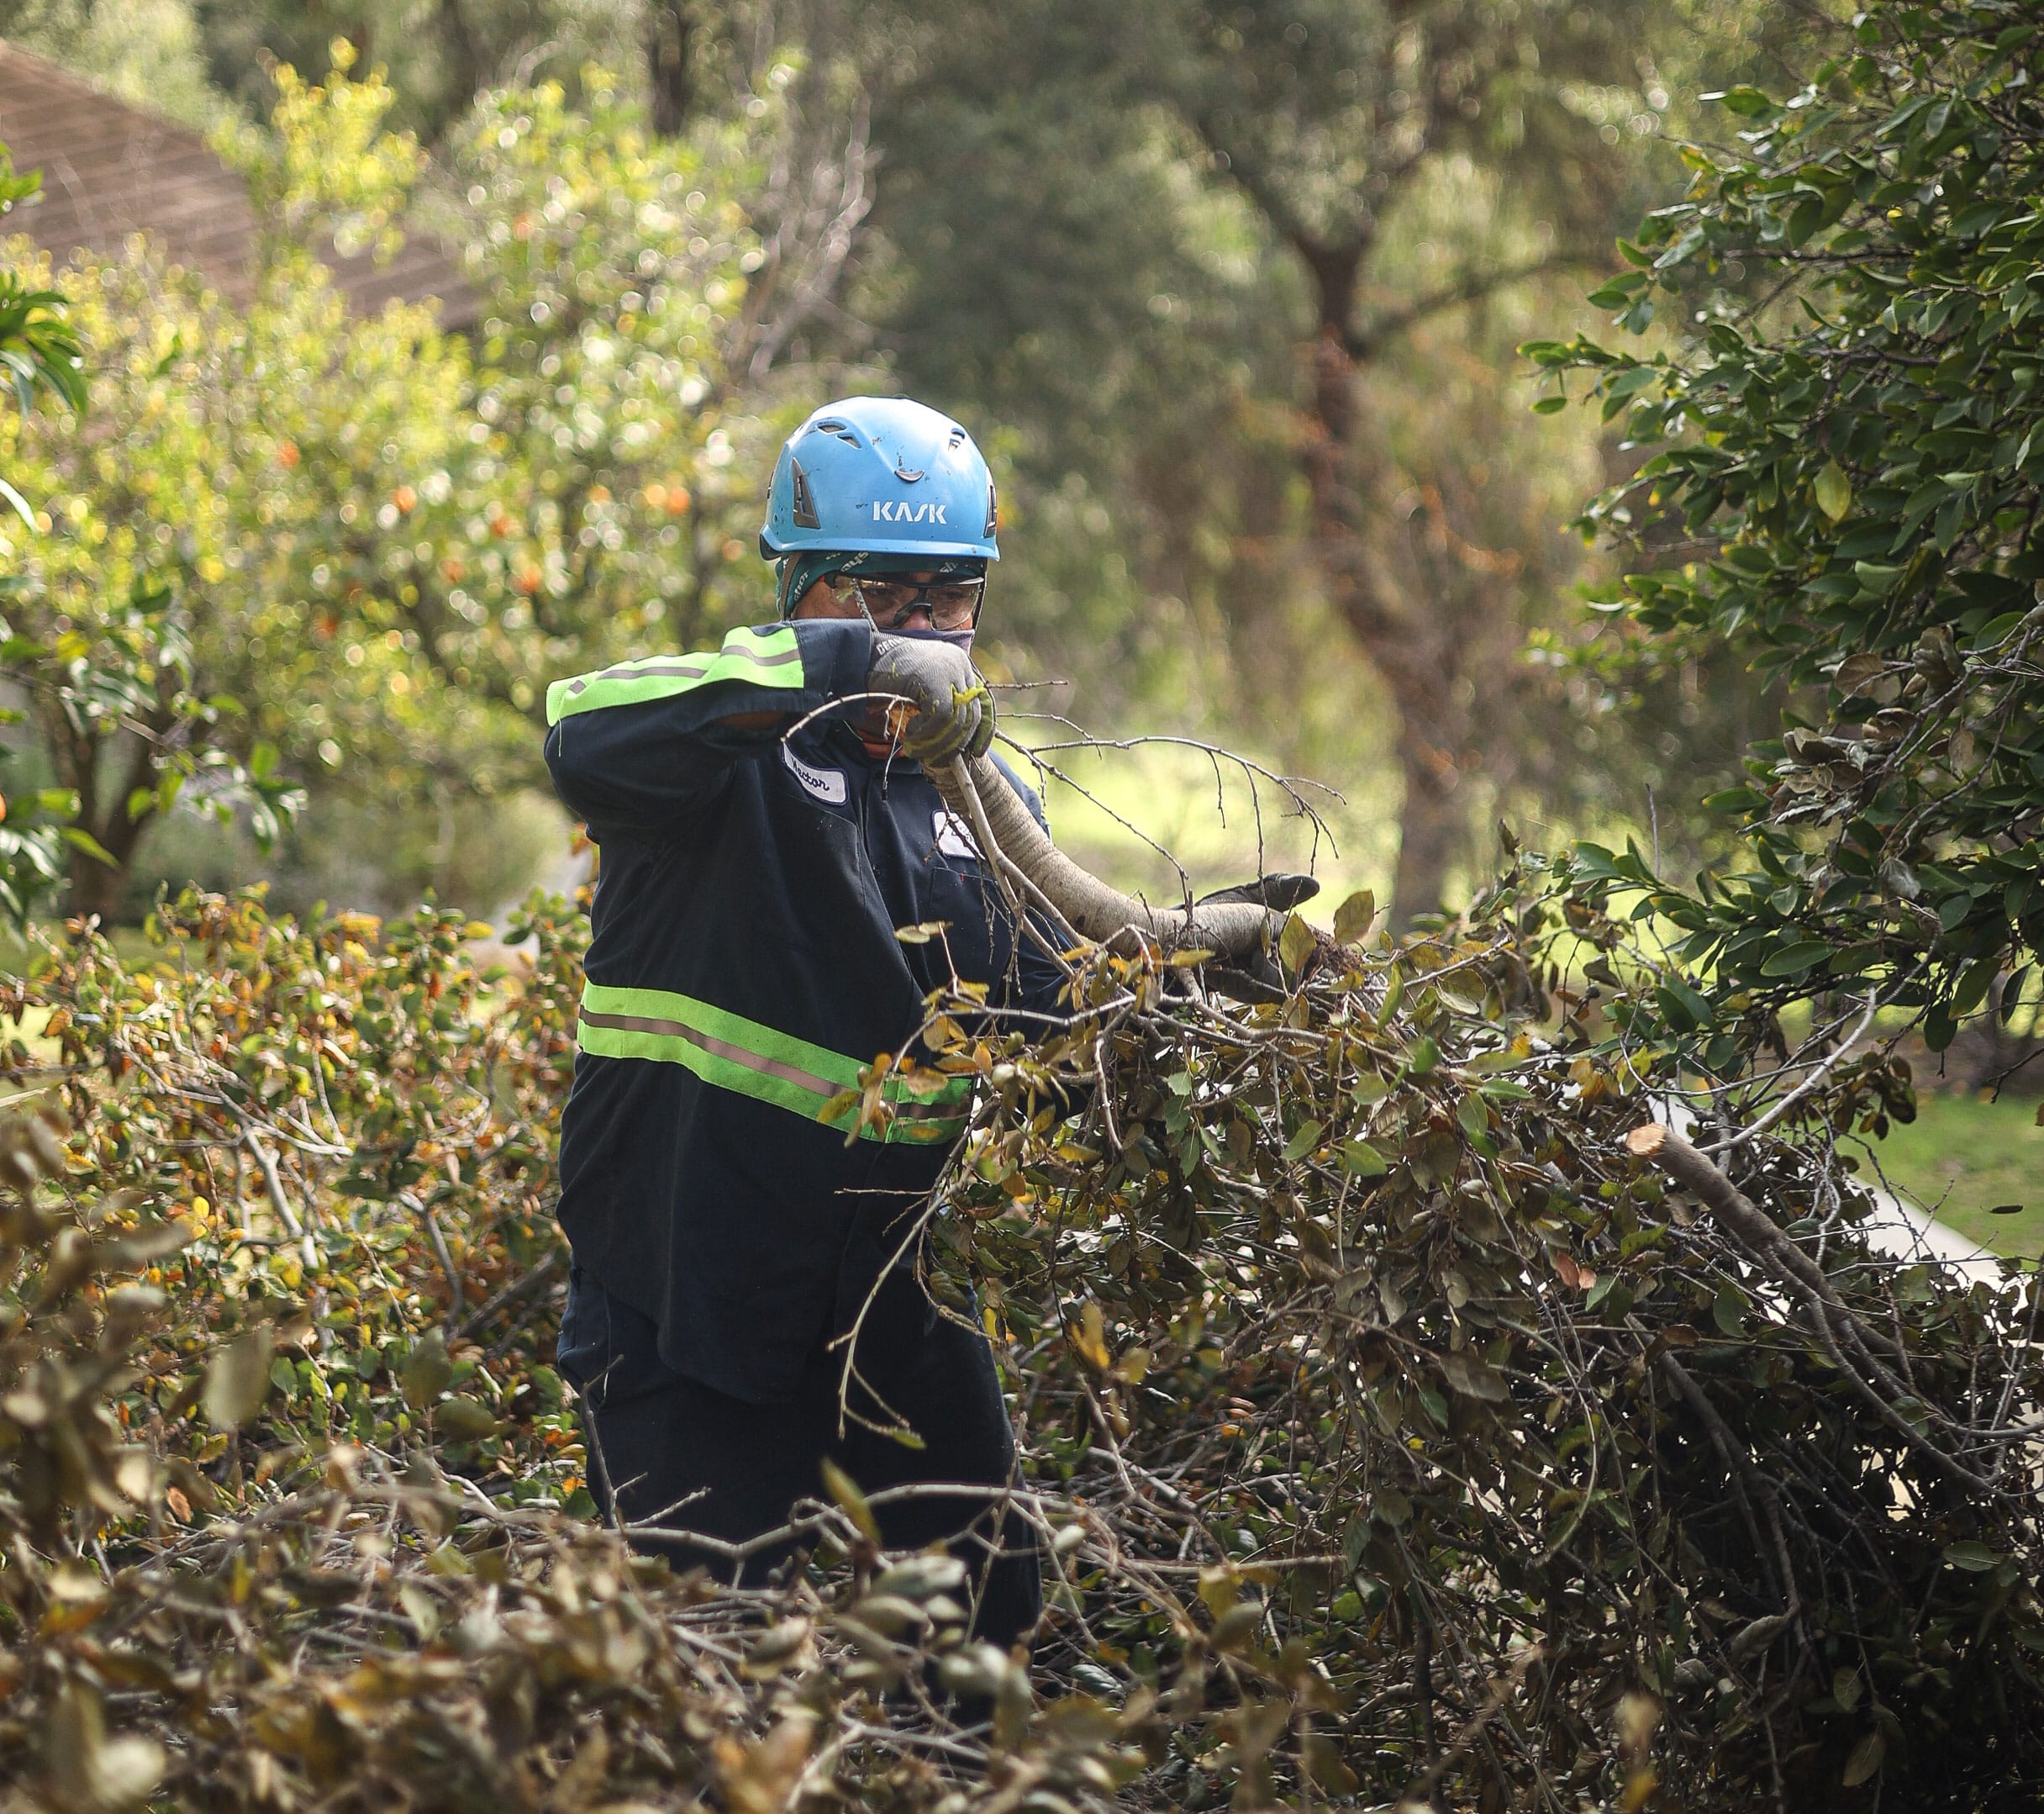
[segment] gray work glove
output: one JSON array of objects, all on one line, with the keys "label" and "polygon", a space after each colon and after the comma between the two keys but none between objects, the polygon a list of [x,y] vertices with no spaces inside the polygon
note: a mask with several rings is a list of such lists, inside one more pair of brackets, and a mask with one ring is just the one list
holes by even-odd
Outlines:
[{"label": "gray work glove", "polygon": [[995,719],[993,703],[964,648],[935,637],[875,634],[867,683],[868,690],[906,700],[914,710],[901,741],[904,753],[925,764],[946,763],[961,755],[984,756],[992,743]]}]

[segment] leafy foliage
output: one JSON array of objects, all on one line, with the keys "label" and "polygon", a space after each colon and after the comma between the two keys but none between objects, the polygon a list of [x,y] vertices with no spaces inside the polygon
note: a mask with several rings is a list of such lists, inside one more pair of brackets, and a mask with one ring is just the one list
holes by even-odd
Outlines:
[{"label": "leafy foliage", "polygon": [[[30,412],[39,391],[46,389],[76,412],[83,409],[85,399],[80,344],[61,291],[24,284],[20,273],[11,266],[0,272],[0,372],[22,414]],[[62,860],[62,829],[72,802],[62,789],[37,789],[10,799],[0,791],[0,911],[18,924],[25,919],[31,904],[56,882]],[[17,174],[5,145],[0,145],[0,218],[40,188],[40,173]],[[34,509],[3,471],[0,471],[0,501],[12,509],[31,534],[37,527]],[[19,715],[12,707],[0,709],[0,725],[14,721]],[[0,577],[0,599],[6,596],[7,579]]]},{"label": "leafy foliage", "polygon": [[1583,519],[1586,530],[1666,529],[1646,541],[1657,557],[1613,603],[1650,633],[1698,645],[1727,638],[1794,693],[1789,730],[1750,762],[1751,783],[1716,797],[1742,832],[1749,864],[1689,892],[1652,875],[1634,855],[1608,867],[1682,931],[1675,951],[1699,985],[1661,1005],[1663,1028],[1705,1036],[1708,1063],[1736,1065],[1733,1023],[1799,998],[1846,990],[1914,1011],[1935,1050],[1994,991],[2000,1013],[2015,1014],[2044,940],[2044,616],[2037,526],[2044,474],[2044,399],[2036,353],[2044,240],[2033,204],[2044,172],[2036,22],[2021,6],[1873,6],[1852,27],[1850,44],[1785,103],[1746,86],[1718,98],[1739,129],[1736,152],[1687,154],[1695,174],[1686,198],[1648,217],[1626,255],[1634,267],[1592,298],[1642,332],[1662,296],[1713,277],[1762,288],[1764,307],[1724,301],[1672,349],[1648,359],[1579,341],[1528,347],[1553,372],[1589,372],[1606,420],[1622,417],[1631,444],[1659,450]]},{"label": "leafy foliage", "polygon": [[[24,289],[16,272],[0,272],[0,368],[19,409],[25,415],[32,408],[37,389],[46,388],[73,409],[82,409],[84,403],[78,340],[65,318],[65,299],[60,292]],[[0,217],[40,190],[40,172],[16,173],[6,147],[0,144]],[[30,514],[12,488],[4,495],[25,518]]]},{"label": "leafy foliage", "polygon": [[[750,481],[788,413],[751,373],[759,323],[745,314],[746,277],[762,256],[739,199],[759,176],[750,159],[777,129],[768,99],[744,134],[656,142],[593,72],[593,116],[571,110],[556,87],[495,94],[453,149],[448,179],[462,203],[445,215],[487,311],[477,347],[440,328],[430,308],[392,305],[368,319],[350,317],[320,256],[390,246],[422,168],[417,145],[382,129],[392,91],[376,76],[308,85],[283,69],[271,124],[226,135],[268,222],[254,301],[237,307],[142,244],[67,272],[77,326],[95,348],[89,426],[16,419],[0,425],[0,453],[42,504],[46,524],[0,543],[15,568],[1,604],[0,667],[23,688],[58,785],[45,804],[71,833],[71,908],[113,916],[124,867],[152,825],[178,804],[242,819],[266,842],[308,791],[374,781],[393,805],[450,788],[487,795],[530,782],[539,762],[533,717],[551,674],[645,651],[646,639],[699,639],[741,614],[730,575],[757,583]],[[48,892],[56,863],[20,862],[7,876],[17,918]]]},{"label": "leafy foliage", "polygon": [[[577,1520],[582,1448],[546,1358],[561,1253],[546,1210],[585,925],[555,903],[508,929],[537,942],[509,973],[478,972],[460,920],[273,921],[253,901],[191,896],[159,920],[160,961],[131,969],[83,925],[9,996],[19,1080],[53,1076],[70,1112],[12,1128],[0,1516],[10,1519],[11,1691],[0,1733],[11,1774],[75,1805],[133,1806],[145,1793],[228,1808],[316,1795],[349,1808],[716,1794],[743,1808],[826,1796],[919,1809],[1417,1795],[1525,1806],[1563,1791],[1736,1808],[1775,1790],[1804,1806],[1873,1782],[1920,1806],[1977,1806],[2039,1780],[2037,1529],[2020,1444],[2037,1400],[2034,1273],[1964,1290],[1928,1268],[1873,1268],[1855,1229],[1867,1206],[1823,1146],[1749,1142],[1741,1179],[1764,1234],[1654,1174],[1618,1141],[1668,1072],[1578,996],[1559,964],[1626,930],[1551,894],[1529,863],[1452,934],[1406,947],[1340,946],[1292,921],[1281,999],[1225,1011],[1154,958],[1091,950],[1075,962],[1076,1024],[1035,1048],[972,1031],[973,996],[930,1005],[936,1064],[982,1079],[981,1107],[935,1226],[931,1288],[962,1312],[967,1290],[1019,1367],[1028,1480],[1017,1501],[1042,1540],[1052,1613],[1032,1672],[966,1637],[956,1564],[878,1555],[857,1483],[839,1480],[797,1511],[814,1565],[744,1593],[674,1578]],[[1098,1087],[1077,1121],[1048,1106],[1083,1078]],[[1374,909],[1357,900],[1338,920],[1357,940]],[[880,1061],[859,1112],[885,1114]]]}]

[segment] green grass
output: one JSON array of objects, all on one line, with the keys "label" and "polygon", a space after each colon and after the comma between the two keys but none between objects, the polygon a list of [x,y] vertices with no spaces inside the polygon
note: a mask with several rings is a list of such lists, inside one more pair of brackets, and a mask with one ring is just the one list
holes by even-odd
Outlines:
[{"label": "green grass", "polygon": [[[2036,1100],[2004,1095],[1999,1104],[1954,1094],[1920,1096],[1916,1121],[1898,1126],[1873,1149],[1889,1182],[1965,1237],[2000,1253],[2028,1257],[2044,1255],[2044,1129],[2037,1126]],[[2021,1213],[1994,1215],[1993,1208],[2010,1204],[2022,1204]]]}]

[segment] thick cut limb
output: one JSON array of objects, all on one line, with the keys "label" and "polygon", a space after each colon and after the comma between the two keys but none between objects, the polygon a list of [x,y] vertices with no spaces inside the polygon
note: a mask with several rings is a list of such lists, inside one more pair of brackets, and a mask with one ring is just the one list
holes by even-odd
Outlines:
[{"label": "thick cut limb", "polygon": [[1280,917],[1254,904],[1219,903],[1170,909],[1156,908],[1110,888],[1059,852],[990,759],[980,757],[928,771],[950,809],[966,825],[977,823],[971,794],[977,798],[998,850],[1041,894],[1069,925],[1086,937],[1106,944],[1130,929],[1167,952],[1202,948],[1221,958],[1239,959],[1262,948],[1274,935]]}]

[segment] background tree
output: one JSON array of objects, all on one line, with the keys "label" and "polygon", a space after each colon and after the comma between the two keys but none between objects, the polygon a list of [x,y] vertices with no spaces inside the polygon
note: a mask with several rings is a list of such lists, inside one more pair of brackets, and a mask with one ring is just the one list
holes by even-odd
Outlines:
[{"label": "background tree", "polygon": [[[557,79],[570,161],[605,169],[709,159],[704,194],[740,202],[757,261],[703,377],[714,394],[771,399],[791,361],[821,387],[912,388],[986,430],[1001,474],[1008,556],[984,650],[999,677],[1068,679],[1089,722],[1193,732],[1341,783],[1355,801],[1339,818],[1351,872],[1392,869],[1396,799],[1435,799],[1434,868],[1472,880],[1489,864],[1495,816],[1553,829],[1647,820],[1687,848],[1699,829],[1679,804],[1701,764],[1720,770],[1746,698],[1724,662],[1683,657],[1636,710],[1636,673],[1523,662],[1525,632],[1573,641],[1570,588],[1611,558],[1556,534],[1555,524],[1606,469],[1595,424],[1520,416],[1509,347],[1572,305],[1562,272],[1504,279],[1601,235],[1604,215],[1660,169],[1647,128],[1668,108],[1667,66],[1749,59],[1750,8],[1651,6],[1507,27],[1479,8],[1426,16],[1277,7],[1220,20],[1163,3],[1118,10],[1108,40],[1093,14],[1049,1],[940,15],[922,4],[589,8],[475,1],[459,8],[490,76]],[[555,433],[561,392],[590,388],[571,433],[582,486],[614,491],[606,523],[567,521],[563,534],[625,541],[556,573],[548,510],[523,527],[512,503],[466,519],[507,526],[477,541],[446,525],[464,462],[362,422],[353,454],[381,486],[351,501],[346,567],[408,660],[440,664],[405,705],[412,730],[367,761],[382,785],[363,791],[307,751],[354,749],[350,736],[271,734],[298,779],[340,801],[298,841],[308,864],[370,798],[405,803],[368,848],[476,846],[454,823],[528,774],[513,714],[557,657],[536,625],[573,609],[552,587],[616,603],[617,647],[641,653],[763,599],[762,568],[707,558],[751,526],[631,514],[648,482],[701,503],[724,469],[651,471],[610,419],[604,367],[579,362],[581,335],[529,322],[549,284],[617,282],[535,261],[635,257],[645,247],[622,216],[577,203],[577,227],[524,244],[471,208],[477,171],[509,219],[545,219],[548,176],[488,143],[524,112],[448,86],[445,10],[361,5],[199,9],[224,105],[271,106],[269,56],[324,55],[313,31],[341,29],[390,61],[391,113],[428,135],[435,219],[483,287],[507,285],[501,403],[518,435]],[[1324,297],[1313,265],[1209,141],[1239,113],[1265,179],[1329,245],[1356,239],[1357,366],[1346,504],[1364,541],[1323,535],[1309,454],[1331,446],[1315,414]],[[1325,567],[1338,550],[1411,620],[1383,647],[1437,722],[1419,783],[1401,768],[1421,754]],[[1198,779],[1151,754],[1107,779],[1173,835],[1213,816]],[[687,27],[686,129],[668,134],[645,46],[677,45]],[[71,20],[71,48],[104,46],[122,0],[17,3],[19,14]],[[517,539],[543,589],[505,595],[498,554]],[[1205,836],[1248,862],[1256,821],[1246,811]],[[1170,881],[1123,844],[1111,856],[1130,880]],[[619,82],[582,85],[591,50],[610,56]],[[224,852],[200,871],[225,881],[252,859]],[[1067,812],[1060,830],[1084,843],[1098,821]],[[440,471],[451,489],[438,505],[419,481]],[[598,460],[624,462],[630,488],[596,472]],[[359,399],[343,388],[329,433]],[[321,591],[319,620],[348,615]]]},{"label": "background tree", "polygon": [[[1242,462],[1281,461],[1304,480],[1304,521],[1287,521],[1285,488],[1250,483],[1240,540],[1246,551],[1289,534],[1294,558],[1311,561],[1329,605],[1385,684],[1404,785],[1397,899],[1402,917],[1436,909],[1467,817],[1457,778],[1484,754],[1471,697],[1509,691],[1494,654],[1517,644],[1480,534],[1474,563],[1428,554],[1467,542],[1471,521],[1448,522],[1446,498],[1483,493],[1483,428],[1439,409],[1420,471],[1399,469],[1383,405],[1367,399],[1361,373],[1383,366],[1405,330],[1600,250],[1631,167],[1617,148],[1655,125],[1639,13],[1554,7],[1522,16],[1476,5],[1416,12],[1286,3],[1219,13],[1166,3],[1118,8],[1106,30],[1053,4],[1004,9],[980,31],[943,34],[926,70],[879,124],[911,171],[878,215],[904,254],[903,366],[939,376],[968,318],[961,308],[936,345],[926,328],[961,269],[976,276],[972,308],[1056,326],[1040,339],[994,336],[1010,419],[1098,416],[1067,399],[1145,362],[1144,312],[1171,322],[1182,297],[1188,340],[1211,325],[1200,301],[1227,261],[1183,240],[1171,248],[1179,282],[1139,290],[1159,274],[1159,226],[1181,208],[1114,209],[1118,229],[1147,212],[1150,227],[1104,234],[1087,214],[1112,208],[1109,182],[1083,170],[1149,166],[1152,188],[1176,185],[1212,216],[1237,213],[1235,310],[1254,323],[1211,350],[1191,402],[1157,413],[1148,446],[1179,484],[1157,513],[1182,544],[1208,540],[1232,514],[1191,489],[1227,467],[1231,359],[1267,406],[1299,409]],[[1250,617],[1269,577],[1251,557],[1228,593]],[[1073,261],[1091,254],[1106,267],[1099,282]],[[1546,539],[1538,522],[1515,525],[1515,538]],[[1020,240],[1041,258],[1000,258]],[[1018,66],[1031,80],[999,94]],[[1162,424],[1199,417],[1183,437]],[[1442,461],[1463,467],[1444,489]],[[1401,209],[1425,231],[1401,232]]]},{"label": "background tree", "polygon": [[557,87],[503,98],[450,166],[469,209],[470,265],[496,307],[474,349],[413,307],[351,320],[314,254],[327,245],[366,245],[390,235],[421,167],[415,143],[382,129],[392,93],[375,81],[307,87],[282,69],[273,125],[236,136],[268,232],[254,303],[240,310],[143,249],[73,268],[83,330],[103,351],[87,434],[27,419],[6,424],[11,459],[49,502],[50,534],[17,537],[7,665],[33,699],[44,748],[78,803],[71,897],[77,910],[112,915],[143,836],[187,785],[216,810],[284,804],[292,773],[359,789],[371,774],[388,804],[427,804],[445,787],[489,793],[532,781],[538,760],[533,715],[548,677],[630,649],[672,609],[687,637],[717,628],[730,609],[720,575],[751,551],[752,498],[731,497],[726,470],[775,438],[741,382],[761,324],[744,314],[745,267],[761,258],[733,192],[758,176],[744,143],[652,141],[622,102],[595,121],[569,110]]}]

